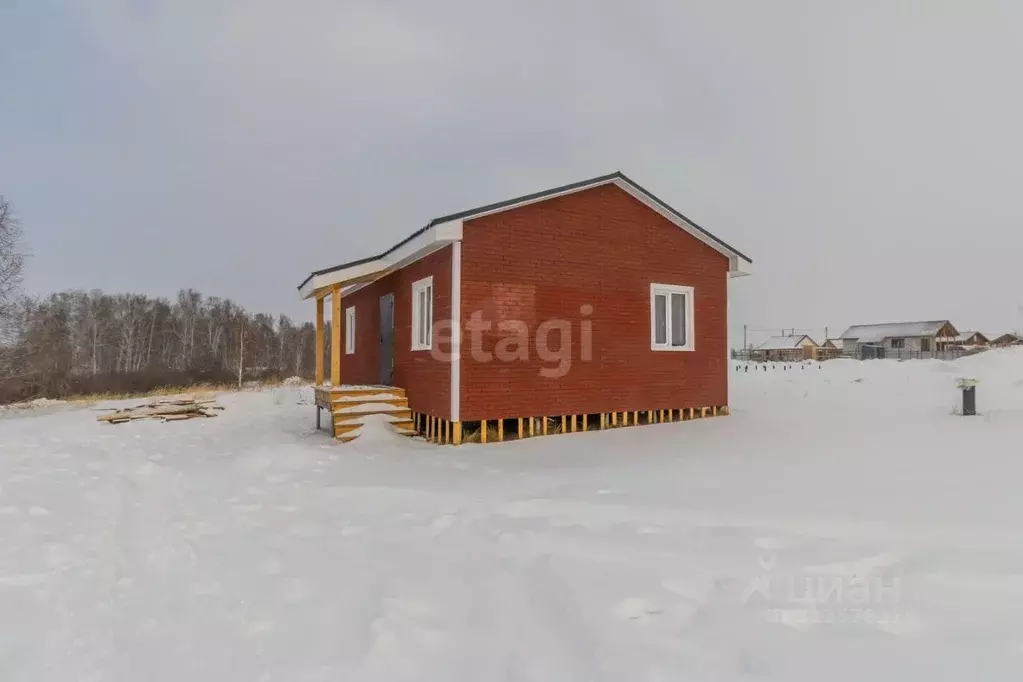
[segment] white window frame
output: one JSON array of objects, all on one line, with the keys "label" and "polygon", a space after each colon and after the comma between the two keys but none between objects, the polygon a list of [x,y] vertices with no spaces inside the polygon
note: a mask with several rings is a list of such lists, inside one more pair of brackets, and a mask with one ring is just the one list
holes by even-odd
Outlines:
[{"label": "white window frame", "polygon": [[[653,283],[650,286],[650,335],[651,351],[695,351],[695,306],[694,287],[688,286]],[[685,344],[681,346],[671,346],[672,333],[671,308],[671,295],[681,295],[685,297]],[[656,343],[656,298],[659,294],[666,297],[665,319],[666,329],[665,343]]]},{"label": "white window frame", "polygon": [[[412,283],[411,303],[412,307],[411,344],[411,351],[432,350],[432,334],[434,305],[433,300],[433,277],[429,276]],[[426,292],[426,310],[421,310],[419,304],[421,292]],[[421,336],[425,337],[425,343],[420,342]],[[419,331],[425,332],[422,336]]]},{"label": "white window frame", "polygon": [[355,354],[355,338],[356,310],[355,306],[351,306],[345,309],[345,354]]}]

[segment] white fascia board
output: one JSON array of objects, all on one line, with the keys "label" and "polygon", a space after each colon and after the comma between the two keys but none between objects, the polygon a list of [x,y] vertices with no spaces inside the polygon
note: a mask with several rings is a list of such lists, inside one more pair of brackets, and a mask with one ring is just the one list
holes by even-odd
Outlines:
[{"label": "white fascia board", "polygon": [[459,219],[438,224],[431,228],[435,233],[434,241],[450,242],[454,241],[461,240],[463,236],[463,220]]},{"label": "white fascia board", "polygon": [[380,272],[397,269],[422,258],[454,241],[462,239],[463,220],[453,220],[430,227],[422,233],[383,257],[312,277],[299,291],[302,299],[311,297],[314,291],[324,287]]},{"label": "white fascia board", "polygon": [[314,291],[323,287],[343,282],[355,278],[370,274],[380,269],[384,260],[379,258],[339,270],[315,276],[304,285],[300,291],[300,297],[305,298],[312,296]]},{"label": "white fascia board", "polygon": [[729,277],[738,277],[747,276],[752,274],[752,262],[743,257],[736,255],[734,255],[729,258]]},{"label": "white fascia board", "polygon": [[[667,209],[635,186],[620,179],[614,179],[612,183],[691,235],[729,258],[729,275],[734,276],[739,276],[751,274],[749,270],[751,263],[734,251],[726,247],[671,211]],[[745,264],[745,271],[740,270],[742,266],[739,261]]]}]

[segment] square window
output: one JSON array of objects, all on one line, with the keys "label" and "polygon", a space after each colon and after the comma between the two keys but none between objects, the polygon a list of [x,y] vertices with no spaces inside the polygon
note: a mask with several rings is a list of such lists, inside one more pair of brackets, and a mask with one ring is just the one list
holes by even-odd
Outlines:
[{"label": "square window", "polygon": [[694,351],[694,338],[693,334],[694,324],[693,287],[662,284],[651,284],[651,350],[686,351]]},{"label": "square window", "polygon": [[412,284],[412,350],[430,350],[432,346],[432,336],[433,316],[432,295],[432,276],[417,281]]}]

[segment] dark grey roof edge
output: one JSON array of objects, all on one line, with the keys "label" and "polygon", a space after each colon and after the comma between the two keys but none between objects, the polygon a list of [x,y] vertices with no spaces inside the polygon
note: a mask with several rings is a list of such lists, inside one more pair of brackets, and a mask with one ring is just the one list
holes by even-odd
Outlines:
[{"label": "dark grey roof edge", "polygon": [[631,185],[644,194],[663,209],[690,225],[706,237],[751,263],[752,259],[718,238],[688,218],[637,183],[620,171],[615,172],[494,203],[450,214],[433,219],[404,239],[380,254],[348,262],[313,272],[297,286],[299,290],[314,277],[382,258],[388,255],[435,225],[476,215],[496,211],[519,203],[540,200],[548,196],[571,192],[588,186],[601,184],[619,179]]},{"label": "dark grey roof edge", "polygon": [[705,236],[728,250],[741,257],[748,262],[753,263],[752,259],[714,235],[690,219],[625,175],[619,171],[616,175],[645,194],[664,209],[680,219],[686,222]]}]

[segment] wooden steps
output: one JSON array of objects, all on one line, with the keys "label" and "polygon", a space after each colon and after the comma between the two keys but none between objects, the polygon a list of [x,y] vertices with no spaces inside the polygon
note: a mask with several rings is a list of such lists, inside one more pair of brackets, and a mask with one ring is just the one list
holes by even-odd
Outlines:
[{"label": "wooden steps", "polygon": [[411,410],[406,407],[402,407],[393,405],[387,405],[382,407],[366,406],[359,405],[359,409],[347,411],[339,410],[331,411],[335,421],[347,421],[367,415],[374,414],[385,414],[397,418],[411,418]]},{"label": "wooden steps", "polygon": [[334,389],[318,389],[317,404],[325,408],[329,405],[331,415],[333,435],[338,441],[349,442],[357,438],[361,429],[365,424],[364,417],[368,415],[387,415],[391,426],[398,434],[410,436],[415,435],[412,415],[404,389],[396,387],[380,386],[361,387]]}]

